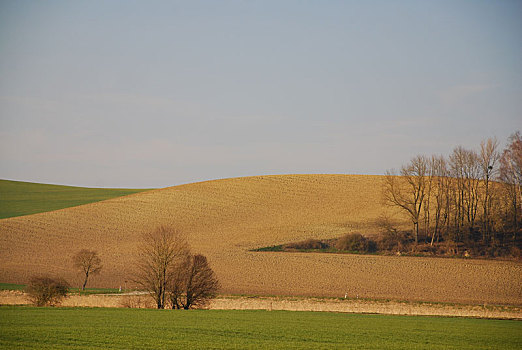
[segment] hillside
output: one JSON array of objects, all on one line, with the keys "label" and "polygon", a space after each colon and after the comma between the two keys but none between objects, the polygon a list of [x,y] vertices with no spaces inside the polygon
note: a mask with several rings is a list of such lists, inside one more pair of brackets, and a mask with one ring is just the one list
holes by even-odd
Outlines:
[{"label": "hillside", "polygon": [[146,191],[143,189],[119,189],[93,188],[66,186],[35,183],[6,180],[0,180],[0,219],[33,214],[61,209],[90,203],[127,195],[139,192]]},{"label": "hillside", "polygon": [[218,180],[160,189],[51,212],[0,220],[0,281],[14,283],[25,282],[32,275],[39,272],[53,272],[75,282],[75,275],[71,265],[71,257],[79,248],[97,249],[104,263],[103,273],[94,280],[97,286],[116,287],[131,284],[134,257],[142,233],[159,225],[172,225],[186,233],[194,251],[207,255],[222,284],[224,293],[279,295],[350,296],[412,300],[522,304],[522,265],[516,262],[430,258],[262,252],[251,252],[250,249],[306,239],[336,237],[348,232],[376,233],[375,220],[386,210],[381,201],[382,176],[324,175],[288,175],[284,176],[264,176]]}]

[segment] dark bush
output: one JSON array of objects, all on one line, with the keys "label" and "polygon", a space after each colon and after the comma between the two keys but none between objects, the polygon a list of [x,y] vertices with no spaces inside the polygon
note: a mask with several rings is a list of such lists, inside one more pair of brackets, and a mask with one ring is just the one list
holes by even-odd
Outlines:
[{"label": "dark bush", "polygon": [[63,278],[53,278],[46,276],[42,276],[38,277],[33,277],[30,281],[25,290],[33,304],[37,306],[53,306],[59,304],[63,298],[67,296],[69,285]]},{"label": "dark bush", "polygon": [[407,232],[399,231],[387,231],[382,233],[379,240],[378,244],[380,250],[395,251],[402,251],[408,247],[411,240],[410,236]]},{"label": "dark bush", "polygon": [[368,252],[372,252],[376,251],[377,246],[375,241],[365,237],[363,235],[356,233],[348,234],[338,239],[335,246],[338,250],[345,251]]},{"label": "dark bush", "polygon": [[303,250],[322,249],[327,248],[327,245],[323,242],[319,240],[315,239],[309,239],[307,240],[295,243],[290,243],[285,245],[284,248],[289,249]]}]

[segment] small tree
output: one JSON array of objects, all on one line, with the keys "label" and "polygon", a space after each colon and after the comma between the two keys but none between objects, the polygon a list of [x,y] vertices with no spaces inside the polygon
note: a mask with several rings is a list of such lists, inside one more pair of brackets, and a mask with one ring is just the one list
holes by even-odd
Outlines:
[{"label": "small tree", "polygon": [[137,282],[144,288],[149,291],[154,299],[158,309],[164,309],[166,300],[167,288],[178,269],[183,263],[189,254],[188,244],[180,232],[173,228],[161,226],[155,230],[147,233],[143,236],[143,241],[140,248],[139,254]]},{"label": "small tree", "polygon": [[96,252],[85,249],[81,249],[73,258],[74,266],[81,272],[84,278],[82,290],[86,290],[85,289],[88,279],[90,275],[94,275],[99,273],[102,267],[101,260]]},{"label": "small tree", "polygon": [[173,309],[188,309],[192,307],[200,307],[206,305],[209,300],[215,297],[219,287],[219,283],[213,271],[209,265],[206,257],[200,254],[189,255],[177,270],[172,279],[169,290],[171,305]]},{"label": "small tree", "polygon": [[53,278],[46,276],[41,276],[37,277],[33,277],[29,283],[25,290],[33,304],[37,306],[47,306],[45,305],[53,306],[59,304],[63,298],[67,296],[69,285],[63,278]]}]

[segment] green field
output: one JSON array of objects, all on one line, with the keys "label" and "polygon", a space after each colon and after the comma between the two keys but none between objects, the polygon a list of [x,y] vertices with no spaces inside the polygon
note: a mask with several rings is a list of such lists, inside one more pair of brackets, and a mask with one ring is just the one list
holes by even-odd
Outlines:
[{"label": "green field", "polygon": [[[80,294],[85,295],[90,294],[88,295],[95,294],[116,294],[121,293],[118,288],[87,288],[83,291],[78,290],[80,288],[72,287],[68,289],[70,294]],[[4,283],[0,283],[0,291],[2,290],[23,291],[27,285],[20,284]],[[124,292],[126,291],[121,291]]]},{"label": "green field", "polygon": [[0,290],[24,290],[25,286],[26,285],[20,284],[4,283],[0,283]]},{"label": "green field", "polygon": [[371,315],[308,312],[268,311],[177,310],[118,309],[6,307],[0,307],[0,347],[7,349],[219,349],[227,348],[256,349],[262,348],[279,349],[522,349],[522,321],[426,317]]},{"label": "green field", "polygon": [[0,180],[0,219],[11,217],[26,215],[55,210],[76,206],[145,191],[147,189],[120,189],[90,188],[54,185],[4,180]]}]

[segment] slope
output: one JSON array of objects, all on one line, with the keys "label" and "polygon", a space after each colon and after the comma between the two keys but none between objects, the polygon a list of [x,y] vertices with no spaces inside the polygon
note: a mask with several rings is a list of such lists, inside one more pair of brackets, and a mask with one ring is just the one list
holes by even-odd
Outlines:
[{"label": "slope", "polygon": [[75,276],[70,259],[79,248],[97,249],[104,263],[104,271],[94,281],[98,286],[115,287],[131,284],[136,253],[142,233],[161,225],[172,225],[186,233],[194,251],[207,255],[222,284],[224,293],[279,295],[351,296],[413,300],[522,304],[522,266],[516,262],[430,258],[262,252],[251,252],[249,249],[306,239],[335,237],[348,232],[375,233],[375,220],[388,209],[381,202],[382,176],[324,175],[287,175],[227,179],[185,185],[151,191],[57,211],[0,220],[0,282],[25,282],[34,273],[51,272],[65,277],[75,284]]}]

